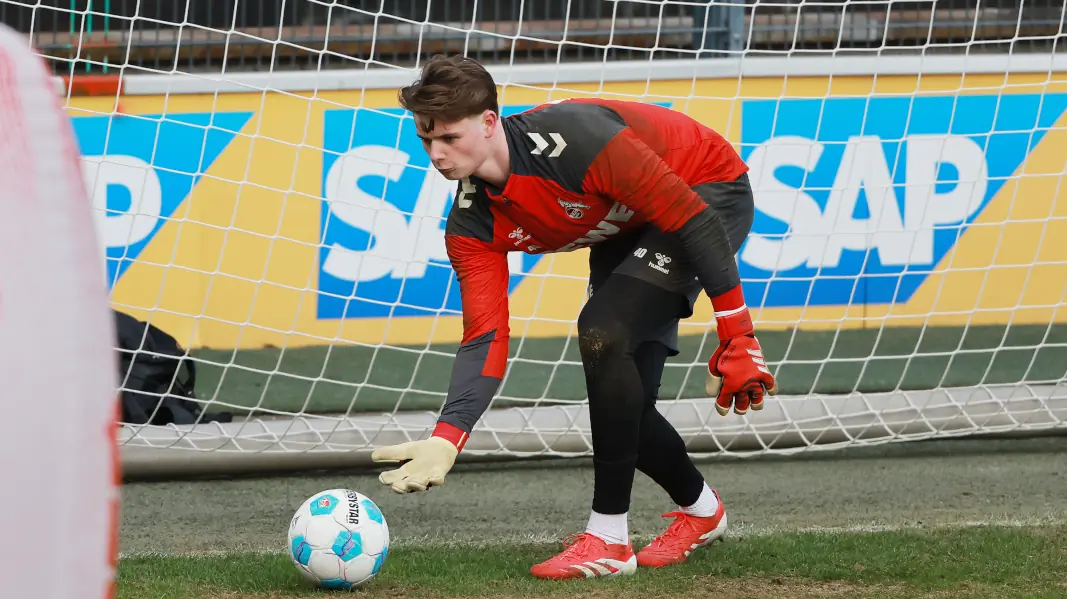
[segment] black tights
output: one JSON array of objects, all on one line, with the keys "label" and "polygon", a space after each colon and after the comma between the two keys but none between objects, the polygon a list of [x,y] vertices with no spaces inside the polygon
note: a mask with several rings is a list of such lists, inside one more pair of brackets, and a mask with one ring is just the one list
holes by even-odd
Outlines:
[{"label": "black tights", "polygon": [[640,342],[651,338],[682,311],[687,300],[682,296],[629,276],[614,273],[591,297],[578,319],[579,342],[586,378],[594,459],[594,494],[592,510],[605,514],[628,513],[635,470],[640,470],[665,489],[675,503],[685,506],[695,503],[703,487],[703,477],[689,458],[682,438],[654,406],[668,349],[658,342]]}]

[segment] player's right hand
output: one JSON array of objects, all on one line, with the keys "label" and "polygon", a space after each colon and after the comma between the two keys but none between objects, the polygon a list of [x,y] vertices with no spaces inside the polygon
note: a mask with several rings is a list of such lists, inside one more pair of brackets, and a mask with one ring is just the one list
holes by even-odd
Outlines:
[{"label": "player's right hand", "polygon": [[376,462],[401,462],[400,468],[382,472],[379,477],[381,483],[391,487],[394,492],[405,493],[426,491],[429,487],[443,485],[446,475],[454,464],[460,449],[450,441],[442,437],[432,436],[426,439],[380,448],[372,452],[371,459]]},{"label": "player's right hand", "polygon": [[720,416],[726,416],[732,408],[735,414],[744,415],[750,410],[762,410],[765,394],[773,396],[778,393],[778,383],[767,366],[762,349],[754,334],[753,323],[747,307],[742,304],[739,308],[716,313],[716,328],[720,344],[709,361],[705,390],[710,397],[715,399],[715,407]]},{"label": "player's right hand", "polygon": [[722,340],[709,362],[708,372],[706,380],[706,391],[715,401],[715,407],[720,416],[726,416],[732,408],[736,415],[745,415],[749,409],[760,411],[763,407],[765,394],[773,396],[778,393],[778,383],[767,367],[761,347],[754,335],[743,335],[736,337]]}]

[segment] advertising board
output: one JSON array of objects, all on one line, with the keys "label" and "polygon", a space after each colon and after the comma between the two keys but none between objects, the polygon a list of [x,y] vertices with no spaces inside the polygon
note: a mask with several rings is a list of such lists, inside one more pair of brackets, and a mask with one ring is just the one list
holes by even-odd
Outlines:
[{"label": "advertising board", "polygon": [[[396,107],[396,89],[132,96],[123,100],[123,114],[111,116],[112,101],[98,98],[75,99],[70,110],[97,216],[114,304],[171,331],[187,346],[220,348],[352,343],[373,345],[454,342],[461,336],[458,289],[443,249],[444,222],[456,189],[431,168],[409,117]],[[1060,200],[1067,87],[1029,84],[1027,76],[982,75],[917,77],[905,76],[714,79],[569,84],[566,91],[509,86],[501,99],[507,115],[545,101],[588,94],[661,103],[693,116],[731,139],[751,168],[757,210],[752,234],[737,256],[747,298],[760,327],[847,328],[904,324],[1021,323],[1067,319],[1061,309],[1067,276],[1067,200]],[[586,252],[534,256],[512,253],[510,297],[513,336],[568,336],[585,297]],[[713,321],[709,302],[703,301],[681,333],[700,333]]]}]

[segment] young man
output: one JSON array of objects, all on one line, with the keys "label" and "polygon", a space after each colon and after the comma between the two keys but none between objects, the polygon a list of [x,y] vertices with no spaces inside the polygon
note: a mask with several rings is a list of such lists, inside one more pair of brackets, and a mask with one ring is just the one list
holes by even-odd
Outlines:
[{"label": "young man", "polygon": [[[632,572],[639,566],[662,566],[685,561],[691,551],[720,537],[727,530],[724,506],[689,458],[682,438],[654,406],[666,357],[676,354],[678,320],[690,316],[701,289],[712,300],[720,343],[710,359],[707,388],[721,415],[762,409],[765,393],[776,394],[776,383],[764,361],[742,293],[734,255],[750,229],[754,207],[745,164],[722,136],[679,112],[643,103],[586,99],[546,104],[506,119],[499,117],[496,85],[489,73],[473,59],[436,57],[425,65],[418,81],[400,91],[399,103],[414,115],[417,130],[436,170],[460,184],[446,225],[446,247],[461,290],[465,334],[455,360],[449,392],[435,430],[430,438],[375,450],[374,461],[406,461],[400,468],[382,473],[379,480],[401,494],[442,484],[471,430],[489,404],[504,376],[509,337],[507,252],[545,253],[590,247],[590,296],[577,321],[579,343],[587,384],[594,467],[594,495],[587,529],[560,554],[531,568],[532,575],[543,578],[587,577]],[[635,555],[628,538],[627,514],[636,469],[663,487],[680,508],[667,531]]]}]

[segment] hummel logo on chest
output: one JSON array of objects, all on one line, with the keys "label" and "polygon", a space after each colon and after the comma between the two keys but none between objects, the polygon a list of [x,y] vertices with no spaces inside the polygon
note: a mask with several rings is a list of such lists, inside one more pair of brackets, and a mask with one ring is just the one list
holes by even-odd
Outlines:
[{"label": "hummel logo on chest", "polygon": [[[508,236],[509,240],[513,241],[514,246],[520,247],[525,243],[532,238],[532,235],[525,232],[522,227],[516,227]],[[541,248],[539,246],[531,244],[527,247],[525,251],[531,253],[535,252]]]}]

